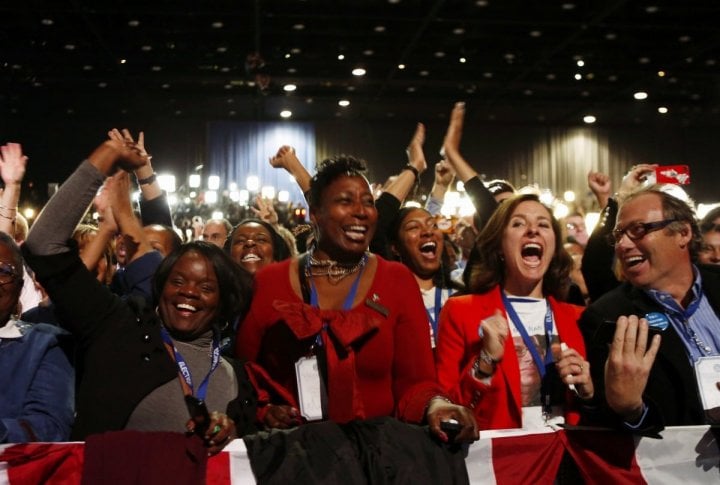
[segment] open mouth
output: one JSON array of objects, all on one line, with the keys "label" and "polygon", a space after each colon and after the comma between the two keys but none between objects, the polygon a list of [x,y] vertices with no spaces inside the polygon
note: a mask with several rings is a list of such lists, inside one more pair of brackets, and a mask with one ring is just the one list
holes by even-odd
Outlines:
[{"label": "open mouth", "polygon": [[529,262],[536,263],[540,261],[543,255],[543,250],[542,246],[536,243],[528,243],[523,245],[521,251],[521,256],[523,260]]},{"label": "open mouth", "polygon": [[644,257],[640,255],[635,255],[624,258],[624,265],[629,268],[637,265],[640,264],[645,261]]},{"label": "open mouth", "polygon": [[420,246],[420,251],[423,256],[428,257],[435,257],[437,248],[437,244],[433,241],[429,241],[424,243]]},{"label": "open mouth", "polygon": [[343,229],[346,236],[353,241],[361,242],[364,241],[368,230],[366,226],[358,225],[352,225],[346,226]]},{"label": "open mouth", "polygon": [[246,255],[241,259],[241,262],[254,262],[261,261],[261,259],[258,255],[253,253],[250,253]]},{"label": "open mouth", "polygon": [[175,305],[175,307],[181,314],[193,314],[197,312],[198,310],[195,306],[185,303],[179,303]]}]

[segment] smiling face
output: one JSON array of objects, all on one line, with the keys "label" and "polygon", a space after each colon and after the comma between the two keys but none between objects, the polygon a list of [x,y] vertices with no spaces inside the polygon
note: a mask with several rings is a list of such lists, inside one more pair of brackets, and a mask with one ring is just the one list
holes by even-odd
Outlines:
[{"label": "smiling face", "polygon": [[159,304],[160,316],[171,334],[176,338],[185,339],[195,338],[209,330],[218,315],[220,303],[218,281],[213,267],[206,257],[195,251],[190,250],[181,256],[171,269],[162,291]]},{"label": "smiling face", "polygon": [[375,230],[377,221],[377,212],[374,202],[374,198],[367,180],[361,176],[343,176],[337,178],[327,185],[322,192],[321,199],[317,205],[313,207],[311,218],[319,230],[318,247],[320,252],[335,260],[342,261],[355,259],[367,250]]},{"label": "smiling face", "polygon": [[222,248],[228,235],[225,225],[219,221],[211,220],[206,223],[203,229],[202,240],[212,243],[221,248]]},{"label": "smiling face", "polygon": [[398,234],[398,244],[396,248],[401,257],[403,263],[410,268],[413,273],[423,278],[431,278],[440,268],[443,246],[443,236],[436,223],[435,218],[423,209],[417,208],[409,211],[401,222]]},{"label": "smiling face", "polygon": [[273,240],[271,235],[267,229],[259,223],[253,222],[247,222],[235,230],[232,236],[230,255],[234,260],[252,274],[261,268],[273,261]]},{"label": "smiling face", "polygon": [[702,235],[703,240],[703,244],[698,254],[698,259],[700,263],[709,264],[720,264],[720,231],[714,230],[710,230]]},{"label": "smiling face", "polygon": [[556,237],[552,225],[552,216],[546,207],[535,201],[524,201],[517,205],[511,216],[504,230],[501,248],[505,266],[505,290],[514,295],[542,298],[542,281],[556,250]]},{"label": "smiling face", "polygon": [[[641,238],[633,241],[625,233],[615,245],[615,253],[624,276],[634,286],[665,291],[674,294],[673,290],[678,284],[682,285],[692,273],[688,248],[691,238],[690,228],[688,224],[684,231],[673,231],[668,227],[647,233]],[[623,229],[636,222],[645,223],[665,220],[662,201],[659,195],[650,193],[634,197],[621,206],[615,227]]]}]

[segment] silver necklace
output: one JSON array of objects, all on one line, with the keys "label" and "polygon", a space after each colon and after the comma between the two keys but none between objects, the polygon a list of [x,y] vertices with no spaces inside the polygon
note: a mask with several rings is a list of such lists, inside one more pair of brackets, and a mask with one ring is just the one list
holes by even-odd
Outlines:
[{"label": "silver necklace", "polygon": [[310,253],[309,262],[306,269],[307,276],[327,276],[329,281],[334,284],[339,282],[346,277],[356,272],[366,265],[368,260],[368,256],[366,252],[359,261],[353,265],[348,265],[329,259],[316,259],[314,253]]}]

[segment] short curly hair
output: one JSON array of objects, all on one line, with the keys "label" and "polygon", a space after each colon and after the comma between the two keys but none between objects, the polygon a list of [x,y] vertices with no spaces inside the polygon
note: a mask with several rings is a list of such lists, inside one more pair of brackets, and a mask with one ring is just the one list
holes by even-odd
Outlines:
[{"label": "short curly hair", "polygon": [[309,193],[309,204],[311,208],[317,207],[321,202],[322,192],[334,181],[342,176],[357,176],[366,178],[367,166],[364,160],[348,155],[338,155],[338,156],[326,159],[318,164],[316,174],[311,178]]}]

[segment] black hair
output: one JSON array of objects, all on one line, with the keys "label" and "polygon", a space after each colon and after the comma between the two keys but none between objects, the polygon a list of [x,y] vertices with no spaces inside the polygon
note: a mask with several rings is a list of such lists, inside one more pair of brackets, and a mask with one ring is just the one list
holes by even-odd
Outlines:
[{"label": "black hair", "polygon": [[228,236],[223,247],[224,251],[228,254],[231,254],[233,237],[237,230],[248,223],[256,223],[265,228],[268,232],[270,234],[273,246],[273,263],[287,259],[291,256],[291,251],[286,241],[271,224],[257,218],[247,218],[244,219],[234,227]]},{"label": "black hair", "polygon": [[165,232],[170,235],[171,243],[171,252],[176,250],[180,248],[183,244],[182,239],[172,227],[166,225],[160,224],[149,224],[145,226],[151,229]]},{"label": "black hair", "polygon": [[322,192],[334,181],[342,176],[357,176],[366,178],[367,167],[365,161],[348,155],[339,155],[333,158],[329,158],[324,160],[318,164],[316,174],[311,178],[309,193],[309,204],[311,208],[316,207],[321,203]]},{"label": "black hair", "polygon": [[168,255],[161,263],[154,276],[153,283],[153,295],[156,305],[159,300],[172,269],[182,256],[191,252],[195,252],[205,257],[212,266],[218,282],[220,303],[218,324],[231,321],[239,317],[241,321],[249,309],[252,295],[252,275],[237,264],[233,262],[225,252],[214,244],[203,241],[194,241],[185,244]]}]

